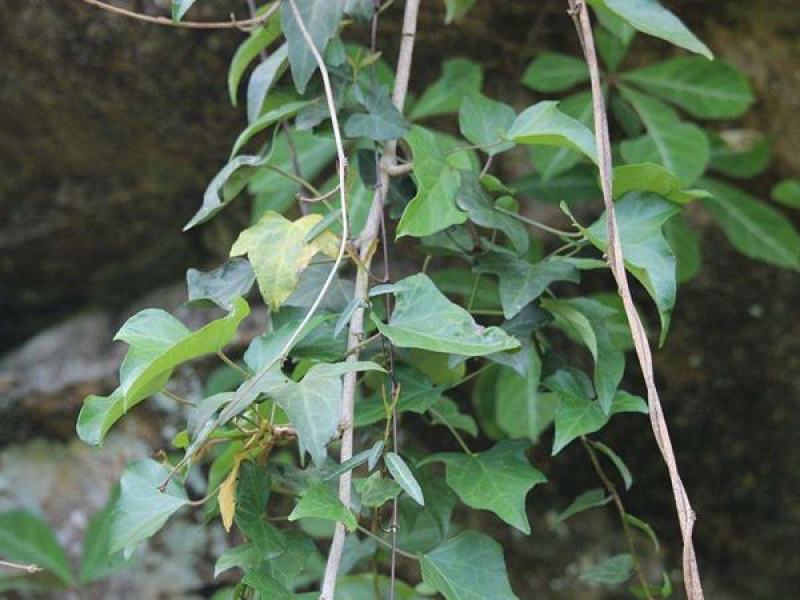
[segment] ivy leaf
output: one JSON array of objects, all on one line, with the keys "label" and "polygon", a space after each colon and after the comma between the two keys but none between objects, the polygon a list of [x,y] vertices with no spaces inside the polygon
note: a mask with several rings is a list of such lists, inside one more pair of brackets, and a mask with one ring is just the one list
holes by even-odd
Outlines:
[{"label": "ivy leaf", "polygon": [[238,136],[231,150],[231,159],[256,135],[270,126],[282,120],[295,115],[301,110],[306,107],[313,104],[314,100],[285,101],[275,108],[262,113],[263,107],[259,108],[255,118]]},{"label": "ivy leaf", "polygon": [[526,438],[535,443],[541,434],[553,421],[558,399],[555,394],[538,391],[541,378],[541,361],[535,349],[531,348],[527,353],[529,365],[527,374],[523,376],[509,369],[501,369],[495,382],[494,407],[497,424],[511,438]]},{"label": "ivy leaf", "polygon": [[754,100],[753,94],[746,77],[738,69],[718,61],[710,61],[700,57],[678,57],[620,75],[622,80],[634,84],[650,94],[679,106],[692,115],[701,119],[730,119],[738,117],[747,111]]},{"label": "ivy leaf", "polygon": [[[674,255],[662,232],[663,224],[680,211],[679,207],[654,194],[648,193],[632,192],[616,203],[616,216],[626,267],[643,285],[655,302],[658,309],[662,328],[660,341],[663,345],[676,297],[676,264]],[[608,244],[605,213],[589,228],[583,230],[588,239],[601,251],[606,252]]]},{"label": "ivy leaf", "polygon": [[271,310],[277,311],[293,292],[299,283],[299,275],[309,264],[314,255],[320,252],[332,257],[338,255],[338,246],[335,236],[329,232],[324,232],[309,242],[305,241],[309,233],[323,218],[320,214],[310,214],[292,222],[274,211],[266,211],[256,224],[242,231],[230,251],[231,257],[247,254],[254,269],[261,293]]},{"label": "ivy leaf", "polygon": [[397,454],[393,452],[387,452],[384,457],[384,461],[389,471],[393,478],[408,495],[420,506],[424,506],[425,502],[424,496],[420,486],[416,479],[402,458]]},{"label": "ivy leaf", "polygon": [[713,195],[702,200],[703,205],[714,217],[733,246],[744,255],[775,265],[800,271],[800,234],[789,221],[778,212],[745,192],[713,179],[703,179],[700,184]]},{"label": "ivy leaf", "polygon": [[681,121],[673,109],[657,99],[644,95],[621,85],[622,96],[633,106],[645,125],[648,135],[632,140],[626,140],[621,145],[621,153],[626,162],[631,163],[657,162],[679,177],[685,186],[691,185],[705,170],[710,159],[710,145],[706,134],[696,125]]},{"label": "ivy leaf", "polygon": [[265,24],[252,31],[246,40],[238,47],[230,64],[228,75],[228,90],[232,106],[237,106],[237,91],[243,75],[251,62],[281,34],[280,19],[273,17]]},{"label": "ivy leaf", "polygon": [[690,280],[697,275],[701,266],[701,258],[700,237],[683,215],[677,215],[665,223],[664,234],[675,255],[676,261],[676,274],[678,283],[683,283]]},{"label": "ivy leaf", "polygon": [[172,18],[174,22],[179,22],[196,1],[197,0],[172,0]]},{"label": "ivy leaf", "polygon": [[780,182],[773,187],[771,191],[771,196],[774,201],[791,208],[800,208],[800,180],[796,179],[787,179]]},{"label": "ivy leaf", "polygon": [[510,128],[516,116],[514,109],[508,105],[491,99],[476,91],[464,97],[459,110],[459,125],[461,133],[473,144],[482,148],[488,155],[493,156],[511,148],[515,144],[503,141],[502,134]]},{"label": "ivy leaf", "polygon": [[589,442],[598,450],[604,454],[609,458],[616,468],[623,480],[626,490],[632,486],[633,478],[629,469],[619,455],[608,446],[600,442],[593,440]]},{"label": "ivy leaf", "polygon": [[85,398],[76,423],[76,431],[79,439],[88,444],[100,447],[106,435],[113,425],[125,414],[124,403],[124,395],[121,389],[117,388],[112,394],[105,396],[91,395]]},{"label": "ivy leaf", "polygon": [[460,411],[456,402],[446,397],[440,397],[431,408],[432,420],[434,424],[448,425],[455,429],[459,429],[474,437],[478,435],[477,425],[473,417]]},{"label": "ivy leaf", "polygon": [[444,0],[446,10],[445,23],[448,24],[458,20],[466,14],[474,5],[476,0]]},{"label": "ivy leaf", "polygon": [[561,523],[573,516],[577,514],[593,508],[606,505],[613,499],[612,496],[607,496],[603,489],[597,488],[585,492],[580,495],[562,512],[556,518],[556,523]]},{"label": "ivy leaf", "polygon": [[479,92],[482,86],[483,74],[480,65],[465,59],[456,58],[445,60],[442,64],[442,75],[437,81],[430,85],[409,112],[409,118],[415,120],[458,111],[464,97],[473,92]]},{"label": "ivy leaf", "polygon": [[131,556],[137,545],[151,536],[161,529],[170,516],[189,502],[185,490],[173,477],[162,493],[159,488],[169,475],[169,469],[152,459],[143,459],[131,463],[126,467],[120,482],[120,497],[115,507],[111,528],[110,552],[124,551],[126,559]]},{"label": "ivy leaf", "polygon": [[[542,180],[547,181],[570,170],[582,160],[582,154],[564,146],[533,145],[530,150],[532,159],[538,171],[541,175]],[[590,92],[582,92],[569,96],[558,103],[558,110],[589,128],[593,125],[592,97]]]},{"label": "ivy leaf", "polygon": [[380,473],[376,472],[366,479],[359,479],[354,482],[355,487],[359,494],[362,505],[369,507],[379,507],[398,496],[403,489],[393,480],[381,477]]},{"label": "ivy leaf", "polygon": [[560,53],[545,52],[541,54],[527,67],[522,76],[521,83],[536,91],[543,92],[558,92],[566,90],[589,79],[589,72],[585,62],[572,56]]},{"label": "ivy leaf", "polygon": [[[247,115],[248,123],[253,124],[261,114],[268,94],[285,70],[288,58],[288,46],[285,42],[273,52],[254,69],[249,80],[247,90]],[[291,11],[284,11],[284,14]]]},{"label": "ivy leaf", "polygon": [[217,559],[214,566],[214,578],[216,579],[220,574],[233,568],[239,568],[246,572],[256,569],[263,560],[255,544],[249,543],[237,545],[226,549]]},{"label": "ivy leaf", "polygon": [[707,46],[694,35],[672,12],[665,8],[656,0],[588,0],[591,5],[607,9],[622,19],[636,30],[665,40],[675,45],[712,59],[713,55]]},{"label": "ivy leaf", "polygon": [[660,548],[660,544],[654,530],[652,528],[648,523],[627,512],[624,516],[625,521],[629,524],[638,529],[650,540],[653,545],[656,552],[659,552]]},{"label": "ivy leaf", "polygon": [[74,578],[70,570],[69,561],[63,549],[58,542],[50,526],[38,517],[29,512],[22,510],[11,510],[0,514],[0,544],[3,559],[25,564],[33,564],[47,571],[57,577],[64,586],[71,586],[74,582]]},{"label": "ivy leaf", "polygon": [[255,275],[248,261],[236,258],[211,271],[205,272],[194,269],[189,269],[186,274],[188,293],[188,303],[202,303],[207,300],[225,310],[232,311],[234,300],[238,297],[246,297],[255,281]]},{"label": "ivy leaf", "polygon": [[206,222],[231,202],[244,188],[259,168],[269,161],[270,156],[263,156],[242,155],[234,158],[221,169],[208,185],[205,191],[201,207],[185,225],[182,231],[186,231],[200,224]]},{"label": "ivy leaf", "polygon": [[265,469],[249,461],[244,461],[240,467],[236,495],[235,522],[240,531],[255,545],[262,559],[269,560],[281,555],[287,549],[287,541],[284,533],[273,526],[266,520],[266,511],[270,490],[270,479]]},{"label": "ivy leaf", "polygon": [[[339,0],[296,0],[296,5],[303,23],[319,53],[323,56],[328,43],[337,31],[342,17],[344,3]],[[294,82],[298,92],[303,94],[313,74],[317,69],[317,64],[306,40],[294,15],[294,11],[288,6],[284,6],[281,12],[282,29],[288,44],[288,58]]]},{"label": "ivy leaf", "polygon": [[349,116],[344,125],[344,132],[347,137],[353,138],[364,137],[368,139],[380,142],[402,138],[408,132],[409,124],[392,102],[387,87],[378,85],[376,88],[368,90],[364,93],[359,90],[359,100],[366,110],[366,113],[355,113]]},{"label": "ivy leaf", "polygon": [[546,288],[556,281],[568,281],[574,283],[579,282],[579,272],[573,265],[556,257],[533,264],[524,259],[497,253],[489,253],[480,259],[474,270],[478,273],[491,273],[498,277],[501,302],[505,319],[511,319],[542,294]]},{"label": "ivy leaf", "polygon": [[507,134],[508,138],[518,143],[525,144],[565,147],[581,153],[596,163],[597,157],[594,136],[590,130],[577,120],[558,110],[558,103],[554,101],[542,101],[530,107],[521,113],[515,120]]},{"label": "ivy leaf", "polygon": [[435,352],[455,354],[466,356],[481,356],[519,347],[519,342],[497,327],[483,327],[477,324],[466,310],[448,300],[425,274],[420,273],[406,278],[390,286],[382,286],[380,291],[384,293],[391,292],[395,295],[396,306],[388,324],[384,324],[371,315],[381,333],[390,339],[395,346],[402,348],[419,348]]},{"label": "ivy leaf", "polygon": [[250,312],[247,302],[238,297],[233,303],[233,309],[227,316],[213,321],[195,332],[191,332],[179,321],[167,312],[157,309],[145,309],[127,320],[113,339],[127,342],[130,347],[120,369],[120,388],[124,396],[124,409],[128,410],[163,386],[175,367],[182,363],[204,355],[218,352],[232,340],[240,323]]},{"label": "ivy leaf", "polygon": [[615,201],[632,191],[647,192],[652,192],[678,204],[686,204],[697,198],[707,197],[709,193],[702,190],[685,190],[681,180],[674,174],[661,165],[650,163],[616,166],[613,171],[613,193]]},{"label": "ivy leaf", "polygon": [[496,210],[489,195],[484,189],[475,173],[468,171],[461,171],[461,184],[456,199],[458,207],[467,212],[471,221],[480,226],[500,230],[508,237],[518,254],[524,254],[528,249],[530,241],[528,232],[524,225],[510,215]]},{"label": "ivy leaf", "polygon": [[581,574],[580,578],[585,581],[596,584],[609,585],[617,585],[623,583],[629,579],[633,570],[633,560],[631,554],[621,554],[606,560],[593,566]]},{"label": "ivy leaf", "polygon": [[525,454],[530,445],[526,440],[502,440],[486,452],[469,454],[459,453],[440,453],[426,459],[444,462],[446,466],[446,479],[448,484],[465,504],[473,508],[489,510],[493,512],[506,522],[523,532],[529,535],[530,529],[525,507],[527,493],[536,485],[546,481],[545,475],[531,466]]},{"label": "ivy leaf", "polygon": [[295,580],[303,572],[316,549],[311,539],[300,531],[293,531],[285,531],[285,537],[287,542],[286,549],[278,556],[267,561],[263,566],[265,572],[288,589],[294,589]]},{"label": "ivy leaf", "polygon": [[294,600],[295,595],[288,590],[276,579],[263,571],[255,570],[246,574],[242,580],[243,583],[257,592],[259,598],[268,598],[271,600]]},{"label": "ivy leaf", "polygon": [[423,581],[440,593],[448,600],[484,600],[488,598],[495,600],[519,600],[511,588],[505,566],[502,548],[498,543],[484,534],[474,531],[466,531],[447,541],[433,551],[423,555],[420,561]]},{"label": "ivy leaf", "polygon": [[405,208],[397,229],[397,237],[409,235],[417,237],[427,236],[455,224],[465,223],[467,215],[456,208],[456,198],[461,182],[459,171],[447,161],[447,157],[439,146],[433,132],[418,126],[413,126],[406,137],[413,156],[413,173],[417,187],[417,193]]},{"label": "ivy leaf", "polygon": [[317,364],[310,368],[300,383],[289,381],[273,390],[271,394],[287,414],[291,423],[297,428],[298,447],[302,461],[307,451],[316,465],[322,465],[327,457],[326,445],[337,433],[341,416],[342,381],[340,376],[348,372],[368,370],[383,371],[380,366],[369,362],[346,362],[334,364]]},{"label": "ivy leaf", "polygon": [[294,521],[305,518],[318,518],[343,523],[349,531],[354,531],[357,527],[357,522],[353,513],[344,506],[334,492],[331,486],[325,483],[318,483],[311,486],[304,494],[288,517],[289,521]]},{"label": "ivy leaf", "polygon": [[616,346],[607,325],[616,314],[616,310],[594,299],[584,297],[565,300],[544,299],[540,306],[556,316],[556,324],[585,344],[592,354],[594,361],[594,381],[601,408],[608,413],[625,369],[625,359],[623,350]]}]

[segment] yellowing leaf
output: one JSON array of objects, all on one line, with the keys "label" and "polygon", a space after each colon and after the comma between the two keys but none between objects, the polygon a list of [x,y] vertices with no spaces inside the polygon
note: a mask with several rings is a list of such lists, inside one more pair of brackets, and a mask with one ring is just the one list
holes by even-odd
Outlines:
[{"label": "yellowing leaf", "polygon": [[232,468],[229,474],[219,488],[218,497],[218,501],[222,522],[226,532],[229,532],[233,524],[235,514],[236,502],[236,490],[240,465],[243,456],[237,454]]},{"label": "yellowing leaf", "polygon": [[319,252],[335,257],[338,250],[337,238],[326,230],[310,241],[306,241],[307,236],[322,219],[322,215],[315,214],[307,215],[293,222],[273,211],[267,211],[255,225],[241,232],[231,249],[230,256],[247,255],[254,269],[261,293],[271,310],[278,310],[299,284],[299,274],[308,266],[313,256]]}]

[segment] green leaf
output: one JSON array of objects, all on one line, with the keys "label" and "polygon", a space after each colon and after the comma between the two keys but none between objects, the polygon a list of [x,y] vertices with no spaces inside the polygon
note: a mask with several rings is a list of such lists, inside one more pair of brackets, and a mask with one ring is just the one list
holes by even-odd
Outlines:
[{"label": "green leaf", "polygon": [[75,582],[70,570],[69,561],[63,549],[58,542],[50,526],[38,517],[24,510],[11,510],[0,514],[0,555],[3,559],[23,564],[33,564],[51,573],[59,579],[62,584],[69,586]]},{"label": "green leaf", "polygon": [[158,489],[170,474],[169,469],[152,459],[143,459],[128,464],[120,480],[120,497],[115,507],[111,527],[110,553],[123,550],[126,558],[131,555],[139,543],[150,537],[162,528],[170,516],[189,502],[185,490],[173,477],[162,492]]},{"label": "green leaf", "polygon": [[249,123],[253,124],[260,116],[265,105],[268,94],[285,70],[288,58],[288,46],[285,42],[274,51],[254,69],[248,82],[247,93],[247,118]]},{"label": "green leaf", "polygon": [[500,294],[505,319],[512,318],[543,293],[548,286],[557,281],[568,281],[574,283],[579,281],[579,271],[572,265],[556,257],[533,264],[524,259],[497,253],[489,253],[481,258],[475,268],[476,273],[492,273],[498,277]]},{"label": "green leaf", "polygon": [[788,179],[780,182],[773,187],[771,191],[771,197],[774,201],[791,208],[800,208],[800,179]]},{"label": "green leaf", "polygon": [[229,312],[233,309],[234,300],[238,297],[246,297],[255,281],[255,276],[249,262],[243,259],[232,259],[216,269],[207,272],[203,272],[196,269],[189,269],[186,274],[188,293],[188,303],[197,303],[210,302]]},{"label": "green leaf", "polygon": [[384,461],[389,471],[393,478],[408,495],[419,505],[424,506],[425,502],[424,496],[419,484],[403,459],[397,454],[393,452],[387,452],[384,456]]},{"label": "green leaf", "polygon": [[458,20],[466,14],[475,4],[476,0],[444,0],[446,10],[445,23],[448,24]]},{"label": "green leaf", "polygon": [[733,246],[744,255],[778,266],[800,270],[800,234],[789,221],[778,212],[745,192],[713,179],[703,179],[700,184],[711,193],[712,197],[701,200],[703,205],[714,217]]},{"label": "green leaf", "polygon": [[389,292],[395,294],[396,306],[388,324],[384,324],[371,315],[381,333],[390,339],[393,344],[401,348],[419,348],[436,352],[456,354],[467,356],[481,356],[519,347],[519,342],[497,327],[483,327],[477,324],[466,310],[451,302],[441,293],[427,276],[421,273],[406,278],[393,285],[381,288],[384,293]]},{"label": "green leaf", "polygon": [[172,18],[174,22],[179,22],[196,1],[197,0],[172,0]]},{"label": "green leaf", "polygon": [[370,507],[379,507],[398,496],[403,489],[393,480],[381,477],[380,473],[376,472],[366,479],[361,479],[355,480],[354,485],[360,496],[361,503],[365,506]]},{"label": "green leaf", "polygon": [[578,437],[597,431],[606,425],[608,417],[601,407],[599,403],[592,400],[579,391],[579,386],[571,372],[560,370],[545,380],[545,384],[558,394],[561,399],[555,414],[555,436],[552,455],[558,454],[561,450]]},{"label": "green leaf", "polygon": [[325,483],[318,483],[311,486],[301,498],[287,519],[291,521],[306,518],[314,518],[342,522],[350,532],[357,528],[357,522],[354,514],[343,505],[329,484]]},{"label": "green leaf", "polygon": [[518,143],[525,144],[563,147],[577,151],[581,153],[596,163],[597,157],[594,136],[581,122],[565,114],[558,109],[558,103],[554,101],[542,101],[524,110],[515,120],[507,134],[508,138]]},{"label": "green leaf", "polygon": [[467,212],[471,221],[480,226],[500,230],[508,237],[518,254],[523,254],[527,252],[530,241],[528,231],[522,223],[510,215],[496,210],[491,198],[481,184],[476,174],[468,171],[461,171],[461,183],[456,200],[458,207]]},{"label": "green leaf", "polygon": [[316,364],[306,373],[301,382],[288,381],[275,389],[271,393],[297,429],[299,454],[302,461],[307,451],[316,465],[321,465],[327,458],[326,445],[338,431],[342,409],[341,405],[342,389],[341,375],[349,372],[369,370],[384,371],[378,365],[368,362],[347,362],[334,364]]},{"label": "green leaf", "polygon": [[[543,180],[547,181],[570,170],[582,160],[582,154],[574,151],[568,147],[562,147],[539,145],[533,145],[530,150],[531,156],[535,165]],[[588,128],[593,127],[593,119],[592,98],[590,92],[580,92],[566,98],[558,103],[558,109],[563,113],[579,122]]]},{"label": "green leaf", "polygon": [[79,575],[80,583],[87,584],[108,577],[126,565],[121,553],[114,554],[110,553],[111,531],[115,506],[119,496],[119,487],[115,486],[106,505],[93,515],[88,525],[85,533]]},{"label": "green leaf", "polygon": [[625,165],[614,168],[613,173],[613,193],[615,201],[632,191],[647,192],[652,192],[678,204],[686,204],[699,197],[704,197],[709,194],[700,190],[685,190],[679,178],[661,165],[649,163]]},{"label": "green leaf", "polygon": [[431,410],[433,424],[448,425],[455,429],[459,429],[474,437],[478,435],[477,425],[472,416],[461,412],[456,402],[446,397],[440,397],[432,407]]},{"label": "green leaf", "polygon": [[697,275],[701,266],[701,259],[700,236],[689,224],[683,215],[677,215],[665,223],[664,234],[675,255],[676,261],[676,273],[678,283],[683,283],[690,280]]},{"label": "green leaf", "polygon": [[394,105],[386,86],[378,86],[363,93],[358,87],[357,97],[367,112],[363,113],[359,112],[349,116],[344,125],[344,132],[347,137],[353,138],[364,137],[376,141],[385,141],[398,139],[404,137],[408,131],[410,125]]},{"label": "green leaf", "polygon": [[246,572],[252,571],[263,561],[260,553],[254,544],[250,543],[236,545],[226,549],[217,559],[214,566],[214,578],[216,579],[220,574],[233,568],[239,568]]},{"label": "green leaf", "polygon": [[261,294],[271,310],[276,311],[291,295],[298,285],[300,273],[308,266],[312,258],[319,252],[335,257],[338,252],[338,242],[332,233],[324,232],[309,242],[305,241],[309,233],[323,218],[320,214],[310,214],[292,222],[274,211],[266,211],[256,224],[242,231],[230,251],[231,257],[247,254],[255,272]]},{"label": "green leaf", "polygon": [[513,147],[513,143],[505,142],[502,136],[510,127],[517,115],[511,106],[491,99],[476,91],[464,97],[459,110],[459,125],[462,135],[473,144],[482,148],[488,155],[493,156]]},{"label": "green leaf", "polygon": [[[616,203],[616,216],[626,268],[639,280],[656,303],[661,321],[661,344],[665,338],[676,297],[676,263],[674,255],[662,232],[663,224],[680,211],[679,207],[657,195],[649,193],[632,192]],[[588,239],[601,251],[606,252],[608,247],[606,217],[605,212],[590,228],[583,230]]]},{"label": "green leaf", "polygon": [[527,352],[529,367],[527,374],[523,376],[510,369],[501,369],[495,382],[494,407],[497,424],[511,438],[526,438],[535,443],[541,434],[553,421],[558,399],[554,394],[539,391],[541,372],[541,360],[533,347]]},{"label": "green leaf", "polygon": [[186,231],[209,220],[232,201],[244,188],[259,168],[269,161],[269,156],[258,156],[242,155],[234,158],[223,167],[212,180],[207,187],[204,194],[202,206],[186,224],[182,230]]},{"label": "green leaf", "polygon": [[581,579],[590,583],[605,585],[617,585],[623,583],[629,579],[633,570],[633,557],[629,554],[622,554],[613,557],[593,566],[582,573],[580,577]]},{"label": "green leaf", "polygon": [[[571,169],[563,174],[547,179],[537,174],[530,175],[522,179],[514,181],[513,184],[521,196],[558,205],[562,202],[572,205],[577,203],[601,198],[601,193],[597,185],[597,171],[593,165],[583,164]],[[571,155],[579,156],[575,153],[568,151]]]},{"label": "green leaf", "polygon": [[130,347],[120,369],[120,388],[124,396],[124,407],[126,411],[162,387],[176,366],[204,355],[218,352],[232,340],[240,323],[250,312],[247,302],[240,297],[233,301],[233,310],[226,316],[211,322],[197,331],[191,332],[179,321],[167,312],[157,309],[145,309],[127,320],[113,339],[127,342]]},{"label": "green leaf", "polygon": [[578,84],[589,80],[589,73],[585,61],[566,54],[546,52],[539,55],[524,71],[521,82],[528,87],[538,92],[558,92],[566,90]]},{"label": "green leaf", "polygon": [[256,547],[262,559],[272,559],[282,554],[287,549],[287,542],[284,534],[266,521],[266,512],[270,491],[270,479],[265,469],[248,460],[241,463],[236,491],[236,504],[234,517],[237,526],[241,531]]},{"label": "green leaf", "polygon": [[294,600],[295,596],[281,584],[278,580],[264,572],[256,570],[246,574],[242,580],[243,583],[257,592],[260,598],[267,598],[270,600]]},{"label": "green leaf", "polygon": [[[303,25],[308,32],[318,52],[323,55],[328,43],[337,31],[343,14],[343,7],[344,3],[339,0],[295,0]],[[292,73],[293,80],[298,92],[303,94],[312,76],[317,69],[317,63],[294,15],[294,11],[288,5],[283,7],[281,14],[282,28],[288,44],[288,58]]]},{"label": "green leaf", "polygon": [[443,461],[446,466],[446,479],[448,484],[465,504],[473,508],[488,510],[493,512],[506,522],[526,534],[531,533],[525,507],[527,494],[535,485],[546,482],[545,476],[539,471],[531,466],[525,454],[530,445],[526,440],[502,440],[488,451],[470,455],[462,453],[437,453],[426,460]]},{"label": "green leaf", "polygon": [[713,55],[707,46],[694,35],[674,14],[664,7],[656,0],[588,0],[594,6],[607,9],[622,19],[636,30],[665,40],[675,45],[712,59]]},{"label": "green leaf", "polygon": [[275,558],[269,560],[264,566],[266,573],[279,582],[287,589],[294,589],[295,581],[305,569],[310,559],[317,549],[311,539],[301,531],[285,531],[285,536],[287,543],[285,551]]},{"label": "green leaf", "polygon": [[409,112],[409,119],[416,120],[438,115],[457,112],[464,97],[473,92],[479,92],[482,85],[483,75],[481,66],[466,59],[457,58],[445,60],[442,64],[442,75],[437,81],[430,85]]},{"label": "green leaf", "polygon": [[724,175],[739,179],[749,179],[764,172],[770,164],[772,147],[771,140],[760,132],[747,129],[730,129],[711,135],[711,159],[709,168]]},{"label": "green leaf", "polygon": [[658,539],[655,532],[649,524],[642,520],[628,513],[625,513],[624,518],[627,523],[640,530],[652,543],[656,552],[659,552],[660,546]]},{"label": "green leaf", "polygon": [[624,86],[619,86],[623,96],[633,106],[645,125],[648,135],[632,140],[625,140],[620,147],[623,158],[629,163],[640,163],[653,162],[661,164],[678,177],[685,187],[691,185],[705,170],[710,159],[710,145],[707,137],[701,129],[695,125],[681,121],[673,109],[659,100],[642,94]]},{"label": "green leaf", "polygon": [[501,546],[491,538],[481,533],[473,531],[466,531],[447,541],[433,551],[423,555],[420,561],[423,581],[434,588],[448,600],[518,600],[509,583]]},{"label": "green leaf", "polygon": [[[392,594],[395,600],[425,600],[424,596],[416,592],[413,588],[403,581],[395,580],[393,584],[388,576],[375,573],[362,573],[338,578],[335,600],[388,600]],[[316,594],[313,599],[316,600]]]},{"label": "green leaf", "polygon": [[609,458],[616,468],[623,480],[626,490],[632,486],[633,478],[629,469],[620,456],[609,447],[601,442],[595,441],[589,441],[593,446]]},{"label": "green leaf", "polygon": [[583,297],[564,300],[544,299],[541,304],[543,308],[556,316],[556,324],[568,333],[585,344],[592,354],[594,361],[594,382],[601,408],[608,413],[625,369],[625,359],[623,350],[617,346],[607,325],[616,314],[615,310],[592,298]]},{"label": "green leaf", "polygon": [[254,136],[270,126],[282,120],[295,115],[302,109],[314,103],[314,100],[290,101],[281,104],[272,110],[268,110],[257,116],[238,136],[231,151],[231,161],[236,155]]},{"label": "green leaf", "polygon": [[100,446],[111,427],[125,414],[124,403],[124,393],[118,388],[108,396],[91,395],[85,398],[76,423],[76,431],[79,438],[84,442],[91,445]]},{"label": "green leaf", "polygon": [[248,38],[238,47],[230,64],[228,75],[228,89],[230,100],[233,106],[237,106],[237,91],[244,73],[252,61],[281,34],[280,19],[273,17],[265,24],[252,31]]},{"label": "green leaf", "polygon": [[556,518],[556,523],[560,523],[565,521],[571,517],[577,514],[593,508],[606,505],[613,499],[612,496],[607,496],[603,489],[597,488],[585,492],[580,495],[562,512]]},{"label": "green leaf", "polygon": [[738,69],[718,61],[710,61],[700,57],[678,57],[643,68],[627,72],[621,75],[621,80],[634,84],[650,94],[679,106],[692,115],[701,119],[730,119],[738,117],[747,111],[754,100],[753,94],[746,77]]},{"label": "green leaf", "polygon": [[461,184],[460,172],[448,162],[447,157],[438,144],[436,138],[432,132],[421,127],[413,126],[406,137],[413,156],[413,173],[418,192],[406,207],[397,228],[397,237],[408,235],[418,237],[427,236],[455,224],[465,223],[467,215],[456,208],[455,199]]}]

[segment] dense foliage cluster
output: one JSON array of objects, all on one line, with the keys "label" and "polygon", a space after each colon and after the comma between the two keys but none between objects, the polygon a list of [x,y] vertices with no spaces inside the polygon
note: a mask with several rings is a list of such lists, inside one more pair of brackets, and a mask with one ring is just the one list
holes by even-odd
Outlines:
[{"label": "dense foliage cluster", "polygon": [[[186,230],[203,225],[232,203],[251,199],[251,220],[229,249],[230,260],[209,272],[188,270],[188,302],[219,307],[226,314],[193,332],[164,310],[147,309],[129,318],[114,338],[128,345],[118,388],[109,395],[87,397],[77,423],[78,436],[97,446],[125,414],[156,393],[189,403],[186,426],[160,460],[145,458],[129,464],[113,497],[89,529],[80,582],[100,579],[117,569],[177,511],[200,506],[206,519],[219,519],[234,544],[217,559],[216,575],[236,569],[238,584],[220,588],[214,598],[319,598],[318,590],[334,525],[347,530],[338,577],[337,600],[443,597],[448,600],[517,599],[507,577],[502,548],[488,532],[469,530],[450,519],[456,504],[491,513],[523,534],[532,533],[526,510],[529,492],[547,479],[529,460],[531,446],[552,439],[552,455],[574,442],[583,445],[599,476],[598,486],[583,493],[557,517],[560,522],[588,509],[614,502],[631,546],[626,552],[599,561],[580,576],[599,585],[628,585],[637,597],[669,597],[672,585],[668,574],[655,581],[640,570],[636,550],[658,552],[658,540],[650,526],[624,509],[614,480],[630,488],[632,476],[618,452],[594,437],[612,418],[643,418],[648,402],[620,388],[632,335],[616,295],[581,292],[582,274],[607,267],[608,234],[605,214],[590,224],[573,217],[581,203],[600,198],[591,93],[579,89],[590,77],[583,59],[552,52],[536,57],[520,82],[544,98],[522,111],[482,94],[482,66],[461,58],[444,59],[439,80],[398,106],[392,94],[396,75],[381,52],[355,43],[381,8],[370,0],[287,0],[258,9],[262,18],[233,56],[228,81],[231,103],[238,106],[245,77],[247,126],[233,143],[229,160],[212,180]],[[731,66],[710,60],[710,50],[655,0],[590,0],[615,136],[613,190],[626,267],[652,300],[659,316],[658,339],[667,337],[679,283],[694,277],[699,267],[699,236],[684,216],[685,206],[698,202],[738,250],[753,258],[800,271],[800,235],[776,209],[738,189],[731,181],[760,174],[769,163],[769,140],[725,124],[746,112],[754,99],[745,77]],[[27,513],[0,514],[0,547],[9,559],[33,562],[47,570],[44,584],[76,585],[63,552],[42,522]],[[631,71],[622,68],[637,30],[694,52]],[[184,399],[170,389],[170,378],[183,363],[216,354],[224,362],[208,377],[201,397]],[[386,249],[368,228],[376,201],[383,210],[383,237],[403,240],[402,279],[371,262]],[[256,302],[264,300],[270,325],[238,358],[223,354]],[[408,423],[429,425],[451,435],[462,451],[431,454],[397,430]],[[336,176],[337,153],[331,117],[314,49],[322,54],[347,152],[345,180]],[[503,153],[525,145],[535,171],[516,181],[501,181],[493,172]],[[525,216],[532,201],[559,204],[572,225],[563,231]],[[774,189],[775,201],[797,208],[800,183],[788,181]],[[475,0],[446,0],[448,21],[465,17]],[[357,450],[336,461],[331,454],[352,426]],[[395,560],[412,564],[402,573],[419,573],[419,580],[400,581],[393,575]],[[562,352],[566,341],[586,350],[581,362]],[[181,19],[194,0],[173,0],[175,19]],[[638,534],[653,542],[648,551],[632,544]],[[370,284],[366,296],[353,281],[359,275]],[[343,421],[348,402],[355,402],[352,422]],[[350,490],[337,494],[340,477]]]}]

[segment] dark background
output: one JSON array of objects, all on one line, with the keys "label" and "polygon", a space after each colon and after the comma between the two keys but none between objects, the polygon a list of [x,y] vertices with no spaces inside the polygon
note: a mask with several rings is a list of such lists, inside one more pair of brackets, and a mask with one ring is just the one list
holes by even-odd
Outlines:
[{"label": "dark background", "polygon": [[[108,487],[126,459],[144,455],[170,434],[159,405],[138,413],[101,454],[74,443],[74,420],[84,394],[113,387],[118,351],[109,341],[121,318],[143,305],[177,306],[183,300],[180,282],[187,267],[218,264],[230,233],[224,218],[187,236],[179,229],[197,207],[207,182],[224,162],[232,139],[244,124],[243,111],[229,106],[225,84],[228,64],[242,33],[189,31],[140,23],[99,11],[76,0],[5,0],[0,6],[0,356],[0,491],[0,509],[23,504],[57,524],[61,541],[76,554],[87,514],[104,502]],[[692,212],[703,233],[703,267],[698,277],[681,288],[668,343],[656,356],[658,377],[684,480],[697,513],[696,544],[710,599],[787,599],[800,589],[800,449],[800,280],[796,274],[754,262],[734,252],[717,229]],[[775,181],[800,174],[800,7],[795,0],[686,0],[667,2],[720,57],[748,73],[759,100],[739,124],[769,133],[774,143],[773,167],[744,186],[764,199]],[[461,24],[444,29],[441,2],[424,1],[411,85],[417,90],[436,77],[443,57],[464,55],[485,65],[487,93],[520,106],[530,104],[531,96],[517,84],[525,65],[543,48],[577,53],[573,27],[560,0],[531,2],[481,1]],[[532,497],[533,537],[508,539],[507,554],[518,593],[524,598],[612,598],[594,590],[576,591],[568,586],[581,559],[617,542],[618,526],[611,513],[584,518],[557,534],[547,527],[547,511],[563,507],[574,494],[597,485],[577,447],[552,460],[541,457],[552,484]],[[623,452],[638,481],[625,498],[632,512],[650,521],[664,542],[661,561],[674,569],[680,564],[676,519],[664,467],[644,421],[613,423],[606,438]],[[150,588],[134,575],[96,591],[98,598],[201,597],[219,538],[186,525],[197,544],[160,542],[138,568],[147,570]],[[668,45],[639,35],[627,65],[646,64],[675,53]],[[395,60],[401,2],[382,20],[380,44],[388,61]],[[246,2],[200,2],[194,19],[246,14]],[[167,15],[166,3],[130,1],[132,8]],[[518,174],[519,164],[503,165],[506,176]],[[635,389],[638,375],[631,366],[627,375]]]}]

